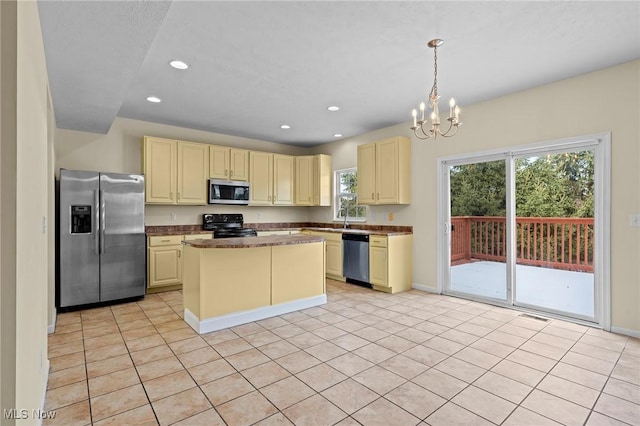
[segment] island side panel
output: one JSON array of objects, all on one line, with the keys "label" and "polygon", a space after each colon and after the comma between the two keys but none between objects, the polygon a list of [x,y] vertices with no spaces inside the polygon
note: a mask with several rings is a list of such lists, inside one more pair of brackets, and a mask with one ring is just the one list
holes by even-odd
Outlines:
[{"label": "island side panel", "polygon": [[273,305],[325,294],[325,252],[324,241],[314,243],[276,246],[272,246],[272,285],[271,304]]},{"label": "island side panel", "polygon": [[259,247],[255,248],[232,248],[200,249],[200,305],[201,311],[200,320],[254,309],[270,305],[271,293],[271,247]]},{"label": "island side panel", "polygon": [[201,319],[200,312],[200,254],[201,250],[187,245],[183,246],[183,300],[184,308],[189,310],[193,314]]}]

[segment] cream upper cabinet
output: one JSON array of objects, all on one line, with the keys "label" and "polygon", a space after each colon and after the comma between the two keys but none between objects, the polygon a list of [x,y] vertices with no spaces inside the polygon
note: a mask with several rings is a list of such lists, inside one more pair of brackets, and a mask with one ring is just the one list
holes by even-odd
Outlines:
[{"label": "cream upper cabinet", "polygon": [[209,145],[209,178],[229,180],[229,154],[230,148],[216,145]]},{"label": "cream upper cabinet", "polygon": [[273,187],[273,154],[264,152],[251,151],[249,156],[250,180],[250,205],[272,205]]},{"label": "cream upper cabinet", "polygon": [[375,204],[375,198],[376,188],[375,184],[376,180],[376,155],[375,143],[360,145],[357,148],[357,182],[358,204]]},{"label": "cream upper cabinet", "polygon": [[314,156],[297,156],[295,159],[295,204],[302,206],[310,206],[314,204],[313,194],[314,180]]},{"label": "cream upper cabinet", "polygon": [[207,144],[184,142],[179,141],[177,144],[178,175],[177,184],[177,203],[181,204],[202,205],[207,204],[207,181],[209,173],[209,153]]},{"label": "cream upper cabinet", "polygon": [[403,137],[395,137],[372,143],[358,146],[358,204],[411,204],[411,140]]},{"label": "cream upper cabinet", "polygon": [[293,156],[261,152],[255,151],[251,151],[249,156],[250,180],[250,205],[293,205],[294,158]]},{"label": "cream upper cabinet", "polygon": [[273,154],[273,205],[294,205],[294,157],[289,155]]},{"label": "cream upper cabinet", "polygon": [[231,169],[230,178],[232,180],[245,181],[249,180],[249,150],[236,149],[232,148],[230,150],[230,171]]},{"label": "cream upper cabinet", "polygon": [[332,177],[333,173],[332,168],[332,158],[330,155],[320,154],[314,156],[313,188],[313,194],[314,206],[331,206],[332,194]]},{"label": "cream upper cabinet", "polygon": [[299,156],[295,157],[295,204],[302,206],[331,206],[332,176],[332,167],[331,156],[323,154],[310,156]]},{"label": "cream upper cabinet", "polygon": [[143,172],[145,176],[145,202],[159,204],[175,204],[177,191],[176,187],[177,183],[177,141],[173,140],[151,137],[144,137],[143,146]]},{"label": "cream upper cabinet", "polygon": [[151,137],[144,137],[143,146],[143,172],[145,176],[145,202],[151,204],[177,204],[202,205],[207,204],[207,180],[209,173],[209,156],[208,145]]},{"label": "cream upper cabinet", "polygon": [[231,180],[248,181],[249,173],[249,151],[245,150],[213,145],[209,145],[209,178]]}]

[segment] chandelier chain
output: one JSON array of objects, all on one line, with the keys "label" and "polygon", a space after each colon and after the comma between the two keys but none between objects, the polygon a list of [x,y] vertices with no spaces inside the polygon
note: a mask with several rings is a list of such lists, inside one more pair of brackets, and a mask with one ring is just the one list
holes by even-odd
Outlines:
[{"label": "chandelier chain", "polygon": [[435,46],[434,49],[434,83],[432,87],[431,92],[429,96],[431,106],[433,106],[434,99],[435,100],[437,100],[438,94],[437,75],[438,71],[437,58],[437,46]]}]

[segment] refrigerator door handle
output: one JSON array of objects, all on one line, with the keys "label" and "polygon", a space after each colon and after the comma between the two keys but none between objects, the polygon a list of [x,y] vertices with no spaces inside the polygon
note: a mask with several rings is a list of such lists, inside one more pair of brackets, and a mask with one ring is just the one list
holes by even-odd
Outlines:
[{"label": "refrigerator door handle", "polygon": [[99,190],[100,196],[100,234],[100,253],[105,253],[105,223],[106,215],[104,195],[103,190]]},{"label": "refrigerator door handle", "polygon": [[95,242],[95,254],[98,255],[100,254],[100,222],[99,201],[100,197],[99,190],[95,189],[94,192],[94,214],[95,232],[94,236]]}]

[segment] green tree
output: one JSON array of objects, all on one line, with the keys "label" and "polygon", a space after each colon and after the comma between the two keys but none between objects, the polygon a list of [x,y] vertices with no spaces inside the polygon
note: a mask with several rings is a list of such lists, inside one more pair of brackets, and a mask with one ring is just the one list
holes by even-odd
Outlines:
[{"label": "green tree", "polygon": [[566,181],[558,176],[557,166],[546,158],[535,158],[516,159],[516,216],[521,217],[563,217],[573,209],[573,201],[569,196],[566,186]]},{"label": "green tree", "polygon": [[[516,215],[520,217],[594,217],[594,160],[593,151],[581,151],[573,153],[552,154],[545,156],[516,159]],[[505,160],[453,166],[450,170],[451,216],[504,216],[506,212],[506,199]]]},{"label": "green tree", "polygon": [[451,216],[506,216],[506,196],[505,161],[496,161],[457,166],[453,166],[450,171],[451,205]]}]

